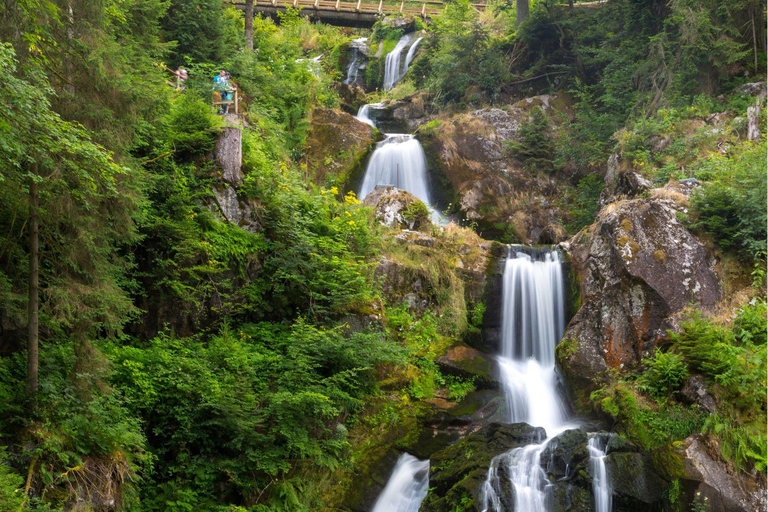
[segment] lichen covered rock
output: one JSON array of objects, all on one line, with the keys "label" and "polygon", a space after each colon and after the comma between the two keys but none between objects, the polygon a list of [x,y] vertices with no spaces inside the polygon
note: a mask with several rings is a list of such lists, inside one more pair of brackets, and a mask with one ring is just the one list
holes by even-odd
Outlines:
[{"label": "lichen covered rock", "polygon": [[363,199],[363,205],[373,208],[377,219],[382,225],[392,228],[398,228],[414,230],[431,230],[432,226],[428,211],[423,203],[409,192],[392,187],[381,187],[373,190]]},{"label": "lichen covered rock", "polygon": [[665,338],[667,330],[676,327],[673,316],[690,303],[696,303],[703,309],[711,308],[720,300],[721,286],[705,248],[677,219],[677,213],[681,207],[671,199],[651,198],[612,203],[603,209],[594,225],[584,230],[563,245],[569,254],[581,285],[581,307],[572,320],[557,351],[558,360],[572,388],[589,389],[593,380],[610,367],[617,368],[634,367],[645,357],[649,356],[660,340]]},{"label": "lichen covered rock", "polygon": [[435,121],[421,127],[416,135],[423,143],[431,171],[446,181],[435,180],[438,193],[448,197],[448,202],[456,203],[466,217],[476,221],[486,237],[512,237],[517,243],[557,243],[564,238],[562,202],[563,191],[568,179],[558,175],[532,172],[510,154],[506,144],[515,141],[521,124],[528,120],[533,107],[540,107],[551,114],[568,111],[568,101],[564,95],[529,97],[507,108],[486,108],[455,116],[449,120]]}]

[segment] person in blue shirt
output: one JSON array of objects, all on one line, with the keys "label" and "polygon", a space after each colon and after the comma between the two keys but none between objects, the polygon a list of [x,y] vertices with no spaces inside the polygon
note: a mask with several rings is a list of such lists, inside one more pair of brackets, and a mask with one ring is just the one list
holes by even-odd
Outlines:
[{"label": "person in blue shirt", "polygon": [[[221,70],[219,74],[214,79],[213,92],[214,90],[214,101],[216,101],[216,94],[220,94],[221,101],[228,101],[231,97],[230,89],[228,78],[228,74],[225,70]],[[228,105],[221,105],[219,109],[219,113],[228,114]]]}]

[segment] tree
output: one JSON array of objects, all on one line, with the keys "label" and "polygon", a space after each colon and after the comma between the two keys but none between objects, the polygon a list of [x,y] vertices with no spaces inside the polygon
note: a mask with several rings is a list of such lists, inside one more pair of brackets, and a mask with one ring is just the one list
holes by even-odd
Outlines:
[{"label": "tree", "polygon": [[516,26],[519,27],[522,23],[528,19],[530,10],[529,0],[516,0]]},{"label": "tree", "polygon": [[253,50],[253,14],[254,16],[253,7],[253,0],[245,0],[245,45],[248,50]]},{"label": "tree", "polygon": [[[130,190],[136,186],[130,180],[126,169],[117,165],[104,148],[92,142],[81,126],[65,121],[52,110],[49,98],[52,91],[41,72],[31,62],[27,64],[29,80],[18,78],[18,67],[14,51],[9,44],[0,44],[0,71],[4,78],[0,85],[0,193],[0,293],[9,299],[0,306],[6,316],[19,317],[23,290],[28,290],[28,388],[33,395],[37,386],[37,342],[41,327],[38,323],[38,300],[41,295],[45,300],[40,303],[44,327],[47,332],[82,332],[117,333],[135,309],[124,288],[129,261],[116,257],[117,249],[137,239],[133,219],[137,205]],[[25,245],[24,222],[16,221],[19,216],[26,217],[29,228]],[[25,252],[29,263],[24,269]]]}]

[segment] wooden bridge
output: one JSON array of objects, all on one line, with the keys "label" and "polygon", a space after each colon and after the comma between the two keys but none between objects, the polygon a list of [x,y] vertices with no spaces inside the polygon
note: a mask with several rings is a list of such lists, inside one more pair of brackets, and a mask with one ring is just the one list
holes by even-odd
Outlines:
[{"label": "wooden bridge", "polygon": [[[275,17],[278,12],[286,12],[288,7],[300,9],[301,15],[332,25],[354,27],[371,27],[380,18],[384,16],[411,16],[426,19],[442,11],[443,2],[434,0],[410,1],[402,1],[398,4],[386,3],[382,0],[377,3],[370,3],[359,0],[346,1],[338,0],[254,0],[254,13],[262,13]],[[232,0],[231,3],[240,9],[244,9],[244,2],[240,0]],[[480,11],[485,9],[485,3],[471,4],[476,9]]]}]

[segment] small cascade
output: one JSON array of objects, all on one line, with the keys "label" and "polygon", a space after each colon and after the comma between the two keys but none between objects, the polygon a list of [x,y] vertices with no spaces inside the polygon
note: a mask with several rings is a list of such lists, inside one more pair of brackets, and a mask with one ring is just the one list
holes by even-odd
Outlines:
[{"label": "small cascade", "polygon": [[347,66],[347,75],[343,83],[353,85],[358,83],[360,71],[365,68],[366,60],[366,54],[364,50],[367,48],[367,38],[363,37],[352,40],[350,44],[351,58]]},{"label": "small cascade", "polygon": [[605,461],[606,455],[606,448],[611,435],[599,434],[590,434],[587,447],[590,457],[590,464],[593,476],[593,492],[595,499],[595,508],[596,512],[610,512],[612,507],[612,488],[610,478],[607,472]]},{"label": "small cascade", "polygon": [[548,479],[540,464],[541,454],[550,440],[569,427],[567,408],[557,392],[558,381],[555,371],[554,349],[565,328],[564,286],[560,257],[556,250],[526,252],[510,249],[505,265],[503,284],[501,353],[499,361],[508,408],[510,422],[523,422],[545,428],[548,438],[541,443],[518,448],[494,458],[483,487],[483,504],[485,512],[503,512],[508,509],[503,504],[512,498],[504,495],[502,474],[514,488],[514,511],[546,512]]},{"label": "small cascade", "polygon": [[400,456],[386,485],[373,507],[372,512],[418,512],[421,502],[427,496],[429,481],[429,460],[422,461],[409,454],[405,453]]},{"label": "small cascade", "polygon": [[426,156],[420,143],[413,135],[401,134],[392,134],[379,144],[371,157],[365,172],[365,176],[358,196],[361,200],[375,188],[383,186],[392,186],[411,193],[427,205],[431,204],[428,185]]},{"label": "small cascade", "polygon": [[405,73],[401,71],[401,57],[404,50],[412,40],[414,34],[406,34],[400,39],[393,50],[387,54],[385,61],[385,68],[383,88],[385,91],[389,91],[402,77]]},{"label": "small cascade", "polygon": [[420,42],[422,41],[423,37],[419,37],[411,46],[407,54],[405,62],[403,72],[403,76],[407,73],[410,64],[414,57],[416,51]]},{"label": "small cascade", "polygon": [[372,126],[376,126],[375,122],[370,116],[371,108],[382,108],[384,104],[378,103],[373,104],[366,104],[361,106],[358,111],[356,118],[361,121]]}]

